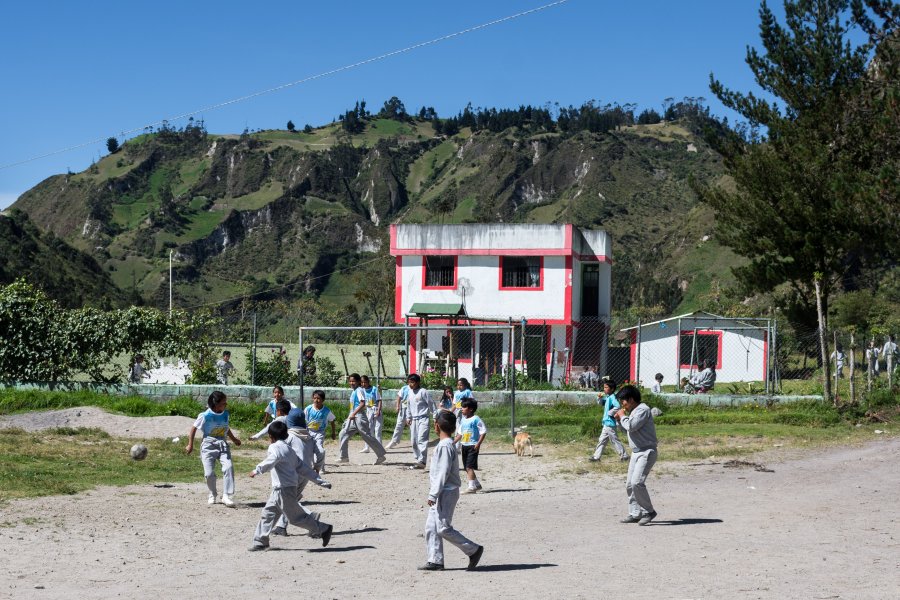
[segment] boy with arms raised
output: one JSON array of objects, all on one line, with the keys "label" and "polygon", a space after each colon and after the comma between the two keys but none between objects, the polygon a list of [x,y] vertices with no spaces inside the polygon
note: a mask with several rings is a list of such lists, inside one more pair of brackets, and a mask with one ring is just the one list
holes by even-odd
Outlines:
[{"label": "boy with arms raised", "polygon": [[430,488],[427,503],[429,507],[425,530],[427,561],[419,570],[435,571],[444,569],[443,540],[447,540],[466,554],[469,558],[468,570],[474,570],[482,556],[484,548],[468,539],[451,525],[454,511],[459,498],[459,488],[461,483],[458,471],[458,456],[452,437],[456,429],[456,416],[449,412],[443,411],[436,416],[434,428],[440,440],[435,450],[430,469]]}]

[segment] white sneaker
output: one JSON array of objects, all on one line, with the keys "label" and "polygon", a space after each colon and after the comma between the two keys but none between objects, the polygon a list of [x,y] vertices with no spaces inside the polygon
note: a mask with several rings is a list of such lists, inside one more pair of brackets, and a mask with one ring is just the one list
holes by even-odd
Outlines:
[{"label": "white sneaker", "polygon": [[367,447],[366,447],[360,451],[360,453],[365,454],[370,452],[370,449]]},{"label": "white sneaker", "polygon": [[462,493],[467,494],[472,494],[477,492],[477,489],[473,487],[467,487],[467,489]]},{"label": "white sneaker", "polygon": [[212,505],[216,503],[216,495],[213,494],[209,494],[208,499],[208,505]]},{"label": "white sneaker", "polygon": [[391,449],[395,448],[398,444],[398,443],[394,441],[390,441],[385,447],[387,449]]},{"label": "white sneaker", "polygon": [[222,499],[222,504],[223,504],[228,507],[233,507],[236,505],[235,504],[231,497],[228,495],[223,494]]}]

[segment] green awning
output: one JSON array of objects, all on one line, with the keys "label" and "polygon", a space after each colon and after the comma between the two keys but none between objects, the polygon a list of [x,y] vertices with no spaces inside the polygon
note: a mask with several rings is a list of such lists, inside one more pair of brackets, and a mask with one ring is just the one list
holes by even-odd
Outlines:
[{"label": "green awning", "polygon": [[408,313],[418,316],[441,316],[445,317],[456,316],[465,316],[465,312],[461,303],[414,303]]}]

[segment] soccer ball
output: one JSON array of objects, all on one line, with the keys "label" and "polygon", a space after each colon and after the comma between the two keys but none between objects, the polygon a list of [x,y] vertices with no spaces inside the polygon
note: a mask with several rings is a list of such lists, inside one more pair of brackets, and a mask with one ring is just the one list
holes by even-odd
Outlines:
[{"label": "soccer ball", "polygon": [[148,453],[148,449],[145,445],[141,444],[136,444],[131,447],[130,451],[131,457],[135,460],[139,461],[145,459]]}]

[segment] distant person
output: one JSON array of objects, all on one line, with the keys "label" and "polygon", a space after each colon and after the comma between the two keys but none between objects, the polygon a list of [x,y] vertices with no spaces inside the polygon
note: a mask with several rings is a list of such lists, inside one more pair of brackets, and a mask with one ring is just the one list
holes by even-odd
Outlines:
[{"label": "distant person", "polygon": [[345,463],[349,462],[349,440],[357,432],[375,453],[377,457],[374,464],[379,465],[385,462],[385,450],[380,441],[371,435],[371,431],[366,412],[366,399],[364,391],[361,387],[361,376],[354,372],[349,378],[351,390],[349,398],[350,406],[350,413],[339,434],[340,462]]},{"label": "distant person", "polygon": [[304,385],[312,385],[316,383],[316,364],[314,358],[316,350],[315,346],[310,345],[305,348],[298,359],[298,363],[297,368]]},{"label": "distant person", "polygon": [[305,529],[312,535],[321,536],[323,547],[328,545],[333,531],[333,525],[323,523],[304,511],[297,499],[297,487],[301,476],[308,476],[321,486],[330,489],[331,484],[323,480],[303,462],[288,443],[288,426],[283,422],[273,422],[269,427],[269,438],[271,442],[268,448],[266,458],[248,475],[251,477],[271,471],[272,490],[269,498],[262,510],[260,520],[256,528],[252,545],[249,551],[260,551],[269,549],[269,537],[277,520],[284,515],[291,524]]},{"label": "distant person", "polygon": [[129,377],[129,382],[133,384],[141,384],[145,378],[149,377],[147,369],[144,366],[144,358],[142,354],[136,354],[134,358],[134,362],[130,370]]},{"label": "distant person", "polygon": [[897,365],[898,352],[898,348],[893,335],[888,335],[881,353],[885,362],[886,372],[893,368],[892,367]]},{"label": "distant person", "polygon": [[592,366],[586,373],[585,381],[586,387],[592,390],[598,390],[600,383],[600,377],[597,371],[597,366]]},{"label": "distant person", "polygon": [[228,380],[231,373],[235,371],[235,367],[231,361],[231,352],[226,350],[223,353],[221,358],[216,363],[217,383],[221,385],[228,385]]},{"label": "distant person", "polygon": [[651,393],[656,394],[660,394],[662,391],[661,387],[664,377],[662,373],[657,373],[654,378],[655,380],[651,387]]},{"label": "distant person", "polygon": [[697,373],[691,383],[698,393],[705,393],[713,389],[716,381],[716,375],[713,361],[706,359],[703,363],[703,369]]},{"label": "distant person", "polygon": [[193,451],[194,437],[198,430],[202,432],[201,451],[201,459],[204,469],[204,474],[209,492],[208,504],[215,504],[217,497],[215,466],[217,459],[221,464],[224,480],[222,504],[229,507],[234,507],[233,496],[235,492],[234,472],[230,446],[226,440],[230,439],[236,446],[241,446],[241,441],[235,437],[229,426],[229,414],[227,410],[227,397],[222,391],[215,390],[208,397],[208,410],[199,414],[190,431],[186,451],[189,455]]},{"label": "distant person", "polygon": [[876,346],[874,338],[870,340],[870,341],[866,350],[865,355],[867,364],[867,368],[876,378],[879,374],[879,362],[880,348]]},{"label": "distant person", "polygon": [[603,391],[598,396],[597,403],[603,405],[602,428],[598,443],[593,454],[589,460],[594,463],[601,460],[602,454],[607,444],[611,442],[619,457],[623,461],[628,458],[625,448],[618,438],[617,431],[617,422],[614,416],[621,406],[615,394],[616,382],[607,376],[603,378]]},{"label": "distant person", "polygon": [[474,493],[481,490],[482,486],[476,475],[478,468],[478,459],[480,448],[486,437],[487,429],[483,420],[475,414],[478,407],[477,401],[472,398],[466,398],[461,401],[463,418],[459,420],[454,440],[454,444],[460,444],[462,449],[462,463],[467,475],[468,485],[466,493]]},{"label": "distant person", "polygon": [[333,412],[324,405],[325,399],[325,394],[323,390],[315,390],[312,395],[313,404],[305,408],[305,415],[308,431],[314,446],[313,468],[318,472],[322,473],[325,463],[325,451],[324,444],[327,425],[331,425],[331,439],[335,440],[336,436],[335,427],[336,418]]},{"label": "distant person", "polygon": [[427,390],[421,387],[421,377],[417,374],[410,374],[407,380],[408,390],[406,395],[407,405],[407,424],[410,428],[410,433],[413,453],[415,461],[412,468],[425,470],[427,458],[427,447],[430,430],[429,425],[431,416],[438,411]]},{"label": "distant person", "polygon": [[836,376],[839,378],[843,378],[843,370],[846,358],[841,343],[837,343],[835,349],[830,356],[830,360],[834,363]]},{"label": "distant person", "polygon": [[[370,378],[366,375],[361,375],[361,386],[364,392],[366,399],[366,415],[369,423],[371,435],[381,442],[382,436],[384,416],[383,417],[382,400],[378,387],[371,384]],[[369,444],[365,444],[360,453],[366,453],[370,452]]]},{"label": "distant person", "polygon": [[650,408],[642,402],[640,392],[635,386],[626,385],[619,390],[618,397],[622,407],[615,413],[615,417],[627,433],[630,447],[632,451],[625,488],[629,498],[629,514],[621,523],[636,523],[647,526],[657,515],[646,487],[646,480],[657,459],[657,438],[654,421]]},{"label": "distant person", "polygon": [[435,571],[444,569],[443,541],[447,540],[469,557],[467,570],[475,570],[483,554],[484,548],[468,539],[461,533],[452,527],[452,520],[459,497],[460,478],[458,454],[451,438],[456,430],[456,419],[452,412],[440,411],[435,420],[434,429],[441,439],[435,450],[430,469],[430,487],[427,502],[429,506],[425,529],[425,538],[427,554],[427,562],[419,570]]}]

